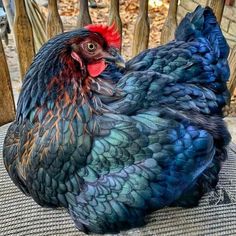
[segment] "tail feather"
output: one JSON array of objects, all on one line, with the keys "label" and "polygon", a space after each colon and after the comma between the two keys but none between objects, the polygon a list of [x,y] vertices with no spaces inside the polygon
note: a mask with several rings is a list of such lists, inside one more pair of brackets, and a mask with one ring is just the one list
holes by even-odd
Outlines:
[{"label": "tail feather", "polygon": [[[194,12],[187,14],[180,24],[175,33],[176,41],[195,42],[200,46],[199,55],[197,55],[202,64],[195,66],[203,71],[200,74],[205,78],[200,81],[196,76],[198,84],[203,85],[204,87],[213,91],[216,96],[217,107],[214,107],[212,112],[215,114],[222,115],[222,109],[226,104],[229,98],[229,94],[226,83],[229,78],[230,71],[227,60],[229,52],[229,47],[226,40],[223,35],[219,25],[215,16],[211,8],[208,7],[204,8],[198,6]],[[205,50],[206,47],[210,50]]]},{"label": "tail feather", "polygon": [[198,6],[194,12],[187,14],[180,24],[175,33],[175,37],[177,41],[191,41],[197,38],[203,37],[208,39],[212,46],[216,54],[221,58],[227,58],[229,53],[229,47],[221,31],[220,27],[214,14],[211,8],[208,7],[204,8]]}]

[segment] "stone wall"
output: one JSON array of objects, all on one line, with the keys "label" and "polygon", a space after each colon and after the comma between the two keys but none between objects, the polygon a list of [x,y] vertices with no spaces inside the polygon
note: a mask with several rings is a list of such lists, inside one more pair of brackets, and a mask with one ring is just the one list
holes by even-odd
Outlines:
[{"label": "stone wall", "polygon": [[[229,6],[225,5],[222,19],[221,23],[221,27],[230,47],[232,48],[236,43],[236,0],[235,0],[233,4],[233,6]],[[177,16],[178,22],[184,17],[187,12],[190,12],[194,10],[199,4],[203,6],[209,5],[211,0],[180,0],[180,2],[178,8],[178,14]]]}]

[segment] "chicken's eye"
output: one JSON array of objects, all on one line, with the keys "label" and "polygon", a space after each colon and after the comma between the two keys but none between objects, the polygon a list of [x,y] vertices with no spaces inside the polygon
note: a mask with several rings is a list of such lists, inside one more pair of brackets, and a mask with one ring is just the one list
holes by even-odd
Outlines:
[{"label": "chicken's eye", "polygon": [[97,46],[95,43],[93,43],[89,42],[87,45],[87,50],[90,52],[94,52],[96,50]]}]

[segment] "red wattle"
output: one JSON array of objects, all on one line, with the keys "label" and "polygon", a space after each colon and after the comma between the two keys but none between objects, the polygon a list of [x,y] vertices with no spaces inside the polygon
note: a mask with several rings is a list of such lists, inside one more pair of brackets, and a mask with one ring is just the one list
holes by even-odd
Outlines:
[{"label": "red wattle", "polygon": [[90,76],[92,77],[96,77],[102,73],[106,68],[106,65],[104,60],[102,60],[96,63],[90,64],[87,65],[87,70]]}]

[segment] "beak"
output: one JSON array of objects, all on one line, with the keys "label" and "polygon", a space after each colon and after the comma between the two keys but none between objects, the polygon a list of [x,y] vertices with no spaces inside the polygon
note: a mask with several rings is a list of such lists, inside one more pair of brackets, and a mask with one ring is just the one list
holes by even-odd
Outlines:
[{"label": "beak", "polygon": [[126,67],[125,60],[124,61],[123,57],[119,56],[120,57],[116,59],[115,64],[120,68],[125,68]]},{"label": "beak", "polygon": [[105,56],[104,57],[105,62],[109,63],[107,64],[113,63],[119,67],[120,68],[125,68],[125,61],[122,56],[121,56],[117,53],[113,54],[115,53],[110,54]]}]

